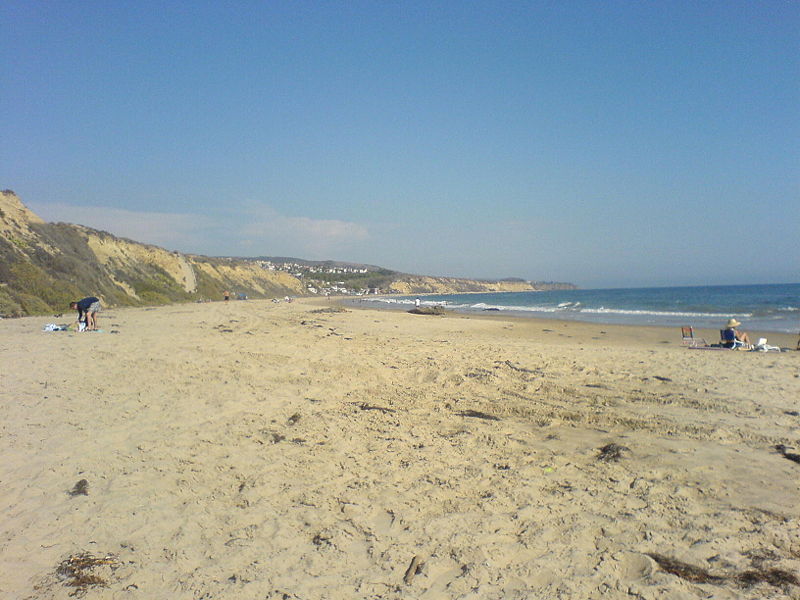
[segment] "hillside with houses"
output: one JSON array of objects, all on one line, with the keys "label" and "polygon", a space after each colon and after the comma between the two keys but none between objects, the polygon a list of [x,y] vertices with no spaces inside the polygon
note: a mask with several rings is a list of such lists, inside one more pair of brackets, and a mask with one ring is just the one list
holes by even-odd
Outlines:
[{"label": "hillside with houses", "polygon": [[27,208],[12,190],[5,190],[0,193],[0,315],[5,317],[62,312],[69,302],[87,295],[99,296],[107,306],[135,306],[219,300],[226,291],[241,299],[296,296],[447,293],[488,291],[531,291],[555,285],[573,287],[569,284],[538,284],[520,279],[493,281],[410,275],[377,266],[338,262],[269,257],[211,257],[181,253],[119,237],[82,225],[46,222]]}]

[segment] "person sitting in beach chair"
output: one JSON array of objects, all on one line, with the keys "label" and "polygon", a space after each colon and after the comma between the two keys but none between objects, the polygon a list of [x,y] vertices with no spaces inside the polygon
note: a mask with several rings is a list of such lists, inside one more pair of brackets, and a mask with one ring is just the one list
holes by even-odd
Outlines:
[{"label": "person sitting in beach chair", "polygon": [[721,343],[724,347],[734,349],[740,347],[745,347],[750,348],[752,346],[747,333],[738,331],[736,328],[742,324],[732,317],[727,323],[724,329],[720,330]]}]

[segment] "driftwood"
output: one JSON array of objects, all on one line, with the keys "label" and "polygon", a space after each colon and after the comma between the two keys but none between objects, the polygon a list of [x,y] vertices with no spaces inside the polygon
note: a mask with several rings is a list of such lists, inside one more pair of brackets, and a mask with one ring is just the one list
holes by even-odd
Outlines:
[{"label": "driftwood", "polygon": [[422,561],[420,555],[415,555],[412,560],[404,574],[403,580],[406,585],[410,584],[413,580],[415,576],[421,569],[422,565]]}]

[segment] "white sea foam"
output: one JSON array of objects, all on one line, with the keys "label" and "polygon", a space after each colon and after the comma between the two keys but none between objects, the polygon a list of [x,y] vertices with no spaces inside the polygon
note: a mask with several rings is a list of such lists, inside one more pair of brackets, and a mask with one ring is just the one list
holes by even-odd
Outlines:
[{"label": "white sea foam", "polygon": [[[764,286],[755,286],[753,299],[743,294],[741,285],[731,289],[710,287],[706,288],[643,289],[623,290],[592,290],[571,292],[517,293],[485,294],[474,296],[446,296],[449,301],[440,300],[441,296],[419,296],[424,306],[446,305],[451,310],[469,312],[495,311],[500,314],[611,323],[656,324],[673,327],[677,324],[691,324],[696,327],[718,327],[732,317],[746,321],[744,327],[751,331],[759,330],[796,332],[798,328],[797,316],[800,312],[800,306],[792,300],[800,296],[794,283],[776,288],[775,296],[764,298]],[[365,298],[359,301],[371,301],[383,306],[403,309],[415,303],[415,295],[401,298]],[[729,296],[734,290],[738,296]]]},{"label": "white sea foam", "polygon": [[[444,301],[422,301],[423,305],[433,306],[438,305],[445,305],[452,309],[466,309],[488,311],[546,313],[575,312],[585,314],[631,315],[636,316],[701,318],[726,319],[734,315],[724,313],[667,311],[607,308],[603,306],[595,308],[581,307],[579,302],[574,303],[568,302],[561,303],[556,306],[539,305],[533,306],[505,305],[494,305],[481,302],[472,304],[457,304]],[[365,299],[369,301],[400,305],[414,305],[416,300],[405,298],[378,298]],[[753,318],[753,313],[735,314],[736,318]],[[787,307],[780,310],[793,311],[800,310],[793,307]]]},{"label": "white sea foam", "polygon": [[[561,305],[555,306],[510,306],[492,305],[484,303],[475,303],[477,304],[458,306],[454,304],[453,308],[466,307],[477,310],[492,310],[512,312],[557,313],[563,313],[567,309],[571,312],[586,314],[609,314],[662,317],[686,317],[728,319],[733,315],[725,313],[688,312],[622,309],[607,308],[603,307],[595,308],[579,308],[575,305],[567,307]],[[750,318],[754,316],[751,312],[734,315],[738,318]]]},{"label": "white sea foam", "polygon": [[[609,314],[632,315],[653,316],[676,317],[718,318],[725,319],[732,317],[727,313],[713,313],[691,312],[641,310],[610,309],[602,307],[599,308],[583,308],[578,312],[590,314]],[[736,316],[742,318],[750,318],[754,315],[750,313],[736,314]]]}]

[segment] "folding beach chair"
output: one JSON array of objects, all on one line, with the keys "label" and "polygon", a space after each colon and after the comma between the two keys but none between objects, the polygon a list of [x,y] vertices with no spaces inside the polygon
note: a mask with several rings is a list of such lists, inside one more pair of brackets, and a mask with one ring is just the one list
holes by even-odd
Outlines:
[{"label": "folding beach chair", "polygon": [[682,337],[682,344],[687,347],[694,348],[708,345],[705,339],[701,338],[697,338],[694,336],[693,327],[689,326],[681,327]]}]

